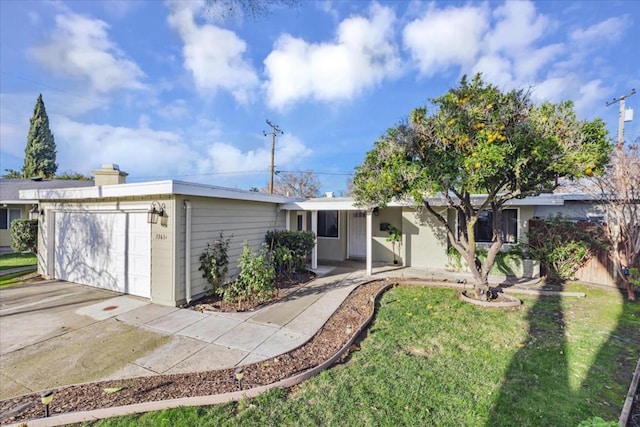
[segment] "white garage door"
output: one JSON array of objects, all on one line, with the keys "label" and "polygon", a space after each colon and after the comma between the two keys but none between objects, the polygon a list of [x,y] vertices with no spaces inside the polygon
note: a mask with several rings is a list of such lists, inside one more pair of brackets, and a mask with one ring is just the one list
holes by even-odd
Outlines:
[{"label": "white garage door", "polygon": [[55,216],[55,237],[54,242],[55,278],[150,298],[150,226],[146,221],[146,213],[111,213],[77,212],[57,212]]}]

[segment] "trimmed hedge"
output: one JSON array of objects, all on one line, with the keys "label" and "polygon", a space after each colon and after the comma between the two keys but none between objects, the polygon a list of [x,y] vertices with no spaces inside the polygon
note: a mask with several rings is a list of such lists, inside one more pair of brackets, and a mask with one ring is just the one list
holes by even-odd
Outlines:
[{"label": "trimmed hedge", "polygon": [[283,274],[289,276],[306,270],[307,266],[307,261],[315,244],[315,236],[313,232],[309,231],[294,231],[274,230],[266,233],[265,239],[271,253],[271,258],[278,274]]},{"label": "trimmed hedge", "polygon": [[16,252],[30,251],[37,254],[37,243],[38,223],[38,219],[19,219],[11,222],[10,229],[10,233],[12,240],[11,248]]}]

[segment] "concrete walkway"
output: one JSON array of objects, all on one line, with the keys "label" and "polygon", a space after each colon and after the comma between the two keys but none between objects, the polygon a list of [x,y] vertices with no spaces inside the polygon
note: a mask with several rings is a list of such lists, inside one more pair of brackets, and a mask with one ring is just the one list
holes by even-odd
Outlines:
[{"label": "concrete walkway", "polygon": [[[279,302],[254,311],[237,313],[211,312],[200,313],[196,311],[146,304],[116,315],[117,320],[158,333],[172,335],[171,341],[107,377],[111,379],[148,375],[194,372],[233,367],[262,361],[294,349],[310,339],[323,325],[355,287],[367,280],[362,271],[353,272],[348,268],[321,268],[319,272],[329,276],[319,277]],[[103,307],[115,303],[108,300],[94,306],[86,307],[86,315],[104,316]]]}]

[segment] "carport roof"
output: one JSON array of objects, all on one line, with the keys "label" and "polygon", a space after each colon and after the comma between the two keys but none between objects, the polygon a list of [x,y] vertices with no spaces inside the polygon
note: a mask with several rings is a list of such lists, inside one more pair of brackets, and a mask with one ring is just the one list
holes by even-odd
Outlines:
[{"label": "carport roof", "polygon": [[276,203],[290,203],[300,199],[243,190],[202,184],[171,180],[160,181],[88,187],[84,188],[57,188],[35,189],[20,191],[20,199],[41,200],[78,200],[108,198],[174,195],[195,196],[229,199]]}]

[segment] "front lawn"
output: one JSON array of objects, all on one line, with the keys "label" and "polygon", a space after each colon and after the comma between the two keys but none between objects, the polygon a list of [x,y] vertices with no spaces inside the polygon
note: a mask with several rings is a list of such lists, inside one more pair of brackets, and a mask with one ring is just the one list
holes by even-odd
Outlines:
[{"label": "front lawn", "polygon": [[402,286],[387,292],[380,301],[376,318],[360,345],[362,349],[354,353],[346,363],[334,367],[291,390],[275,390],[251,400],[203,408],[183,408],[107,420],[97,424],[102,426],[155,425],[362,425],[577,426],[580,422],[598,416],[610,421],[618,418],[640,350],[640,304],[625,302],[617,292],[570,284],[566,290],[586,292],[587,298],[566,298],[553,296],[524,298],[523,308],[506,311],[485,310],[460,302],[453,290]]},{"label": "front lawn", "polygon": [[35,254],[29,253],[13,253],[9,254],[0,255],[0,271],[13,268],[27,266],[35,266],[37,263],[37,258]]},{"label": "front lawn", "polygon": [[[31,253],[11,253],[11,254],[0,255],[0,289],[24,283],[26,281],[30,281],[34,279],[37,262],[37,256]],[[33,267],[23,271],[7,274],[3,274],[4,271],[18,267]]]}]

